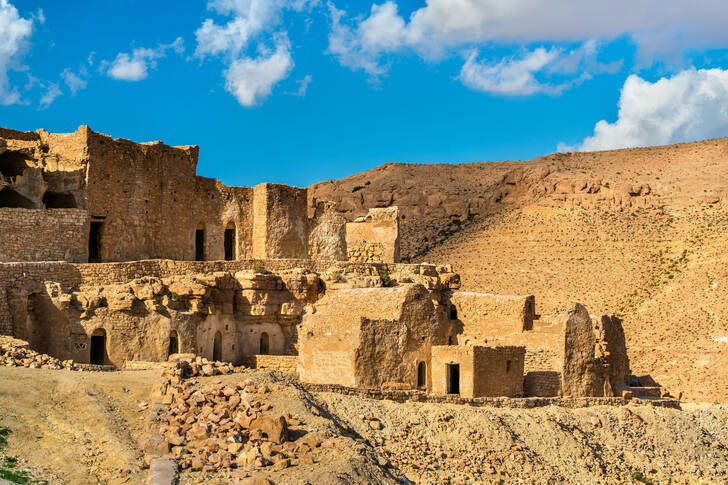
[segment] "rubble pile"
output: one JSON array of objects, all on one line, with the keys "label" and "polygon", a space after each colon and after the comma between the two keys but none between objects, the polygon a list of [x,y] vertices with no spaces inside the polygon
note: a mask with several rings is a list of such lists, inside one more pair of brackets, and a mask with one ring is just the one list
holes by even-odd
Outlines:
[{"label": "rubble pile", "polygon": [[164,403],[168,405],[167,415],[159,431],[182,469],[209,471],[225,469],[237,469],[245,473],[256,470],[278,471],[295,465],[313,464],[318,461],[317,456],[324,449],[333,448],[335,444],[333,440],[325,440],[320,434],[306,431],[300,428],[303,423],[289,415],[272,413],[272,405],[263,401],[264,394],[270,392],[266,385],[256,387],[250,382],[231,385],[215,383],[201,389],[196,389],[194,381],[190,380],[177,385],[170,385],[164,397]]},{"label": "rubble pile", "polygon": [[208,376],[224,375],[242,371],[247,367],[239,366],[237,367],[228,362],[212,361],[193,354],[174,354],[170,357],[170,361],[175,365],[166,371],[167,376],[179,383],[182,379],[201,376]]},{"label": "rubble pile", "polygon": [[22,340],[5,336],[0,336],[0,366],[9,367],[19,367],[49,369],[62,369],[79,370],[79,366],[71,360],[62,361],[46,354],[41,354],[28,348],[28,343]]}]

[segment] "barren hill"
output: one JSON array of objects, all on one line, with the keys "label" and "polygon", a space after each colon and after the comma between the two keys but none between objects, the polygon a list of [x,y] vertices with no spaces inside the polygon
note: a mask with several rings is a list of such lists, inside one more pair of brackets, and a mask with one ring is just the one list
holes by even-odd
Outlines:
[{"label": "barren hill", "polygon": [[653,375],[660,383],[690,399],[728,401],[728,238],[728,206],[723,202],[728,191],[728,138],[669,146],[588,153],[555,154],[529,161],[431,165],[389,164],[337,181],[322,182],[309,187],[310,206],[321,200],[334,200],[345,217],[352,219],[364,214],[367,207],[399,206],[402,212],[402,253],[406,260],[453,264],[462,275],[465,289],[511,294],[536,294],[539,314],[559,313],[572,300],[584,302],[593,313],[613,313],[623,316],[634,373]]}]

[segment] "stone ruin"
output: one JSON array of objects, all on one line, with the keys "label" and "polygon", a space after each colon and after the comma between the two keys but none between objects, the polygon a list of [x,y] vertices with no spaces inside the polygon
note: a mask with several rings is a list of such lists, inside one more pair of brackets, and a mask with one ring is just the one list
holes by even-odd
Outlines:
[{"label": "stone ruin", "polygon": [[198,147],[170,147],[158,142],[140,144],[99,134],[82,125],[74,134],[24,133],[0,128],[0,333],[27,341],[31,350],[73,363],[134,367],[141,362],[165,362],[184,353],[213,361],[289,370],[308,384],[418,391],[433,394],[455,394],[468,398],[495,396],[616,396],[631,392],[629,364],[621,322],[615,317],[592,317],[582,305],[575,304],[566,316],[537,317],[534,296],[504,296],[459,291],[460,278],[449,265],[399,264],[399,215],[396,207],[371,209],[368,215],[348,224],[329,202],[320,202],[309,218],[306,189],[271,184],[235,188],[195,175]]}]

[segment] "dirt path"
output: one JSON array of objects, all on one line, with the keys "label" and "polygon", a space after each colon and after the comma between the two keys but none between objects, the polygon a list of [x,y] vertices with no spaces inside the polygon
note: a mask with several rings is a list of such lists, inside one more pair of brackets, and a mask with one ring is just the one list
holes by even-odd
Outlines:
[{"label": "dirt path", "polygon": [[141,470],[143,463],[142,456],[137,440],[142,433],[146,412],[139,404],[148,400],[152,384],[159,374],[154,371],[88,372],[54,371],[20,368],[0,368],[0,425],[12,429],[6,453],[14,456],[36,476],[55,484],[143,483],[147,472]]}]

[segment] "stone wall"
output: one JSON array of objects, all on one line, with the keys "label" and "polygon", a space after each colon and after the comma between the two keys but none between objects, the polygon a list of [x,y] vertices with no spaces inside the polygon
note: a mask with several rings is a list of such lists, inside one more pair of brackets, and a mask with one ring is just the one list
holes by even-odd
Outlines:
[{"label": "stone wall", "polygon": [[399,212],[397,207],[370,209],[368,215],[346,224],[346,246],[348,259],[352,261],[373,262],[400,262],[399,217]]},{"label": "stone wall", "polygon": [[243,359],[243,363],[253,368],[261,369],[274,370],[291,374],[297,374],[298,371],[297,366],[298,356],[276,355],[253,355]]},{"label": "stone wall", "polygon": [[89,221],[87,211],[79,209],[40,209],[0,208],[0,262],[21,261],[60,261],[83,262],[87,261],[88,245],[87,238]]},{"label": "stone wall", "polygon": [[521,347],[510,346],[502,347],[494,347],[463,345],[449,345],[432,347],[432,379],[431,390],[433,394],[440,395],[452,393],[452,365],[458,365],[459,382],[458,386],[460,395],[467,398],[491,396],[503,396],[514,397],[523,395],[523,372],[525,349]]},{"label": "stone wall", "polygon": [[450,303],[454,308],[458,322],[462,327],[462,336],[464,343],[479,344],[486,344],[490,338],[502,337],[506,335],[522,333],[532,329],[535,312],[535,299],[533,295],[519,296],[507,296],[470,292],[458,292],[453,294]]},{"label": "stone wall", "polygon": [[524,380],[524,392],[526,396],[533,397],[555,397],[560,395],[561,387],[561,373],[556,371],[532,371],[526,373]]}]

